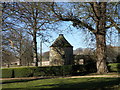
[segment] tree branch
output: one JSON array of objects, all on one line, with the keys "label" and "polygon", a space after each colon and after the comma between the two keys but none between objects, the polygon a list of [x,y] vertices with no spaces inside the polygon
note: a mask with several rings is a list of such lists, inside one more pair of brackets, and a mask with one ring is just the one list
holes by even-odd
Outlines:
[{"label": "tree branch", "polygon": [[113,27],[115,27],[118,31],[120,34],[120,26],[119,28],[120,25],[119,25],[110,17],[108,21],[112,22],[111,23],[110,25],[105,28],[107,29]]},{"label": "tree branch", "polygon": [[95,34],[96,32],[96,30],[87,24],[88,23],[83,22],[76,18],[64,18],[60,17],[59,20],[66,21],[71,21],[75,24],[77,25],[81,25],[88,29]]},{"label": "tree branch", "polygon": [[72,14],[67,16],[63,16],[62,14],[56,12],[56,10],[54,8],[54,4],[55,6],[54,2],[51,6],[52,6],[52,9],[51,9],[59,20],[64,21],[69,21],[73,22],[74,25],[82,26],[86,28],[95,34],[97,31],[89,25],[88,24],[73,16]]}]

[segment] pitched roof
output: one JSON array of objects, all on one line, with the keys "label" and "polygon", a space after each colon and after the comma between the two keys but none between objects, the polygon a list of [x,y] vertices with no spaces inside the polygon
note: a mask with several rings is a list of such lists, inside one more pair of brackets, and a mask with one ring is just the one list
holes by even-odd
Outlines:
[{"label": "pitched roof", "polygon": [[73,47],[65,38],[63,35],[64,34],[59,34],[59,36],[55,41],[50,47]]}]

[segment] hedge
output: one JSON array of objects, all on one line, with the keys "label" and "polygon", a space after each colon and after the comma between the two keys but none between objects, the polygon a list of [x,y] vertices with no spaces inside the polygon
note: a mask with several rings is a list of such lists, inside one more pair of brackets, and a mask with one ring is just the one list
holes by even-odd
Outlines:
[{"label": "hedge", "polygon": [[[97,71],[95,63],[87,63],[89,64],[81,65],[68,65],[58,66],[54,66],[38,67],[30,67],[18,68],[2,69],[2,76],[3,78],[7,78],[22,77],[31,77],[35,76],[33,77],[48,76],[65,76],[78,75],[82,75],[95,72]],[[120,72],[120,63],[111,63],[113,64],[108,64],[109,70],[111,72]]]},{"label": "hedge", "polygon": [[89,63],[85,64],[85,70],[89,73],[93,73],[97,72],[96,63],[94,62]]},{"label": "hedge", "polygon": [[1,74],[3,75],[2,78],[6,78],[17,77],[26,77],[41,76],[68,76],[69,74],[69,77],[72,73],[72,65],[67,65],[63,66],[54,66],[40,67],[30,67],[18,68],[6,69],[2,69],[3,73]]},{"label": "hedge", "polygon": [[62,67],[61,65],[62,76],[71,76],[72,74],[72,65],[63,65]]},{"label": "hedge", "polygon": [[[56,76],[58,72],[59,73],[60,71],[59,71],[60,70],[59,67],[55,66],[54,67],[37,67],[34,69],[33,76]],[[58,74],[58,75],[60,75]]]},{"label": "hedge", "polygon": [[81,75],[87,72],[85,68],[85,65],[75,65],[73,66],[72,67],[72,75]]},{"label": "hedge", "polygon": [[55,67],[51,67],[50,70],[53,76],[63,76],[63,71],[61,66],[53,66]]},{"label": "hedge", "polygon": [[10,68],[6,69],[2,69],[2,78],[13,78],[14,76],[14,70]]},{"label": "hedge", "polygon": [[33,75],[33,68],[26,67],[28,68],[16,68],[12,69],[14,70],[14,77],[32,77]]},{"label": "hedge", "polygon": [[71,65],[67,65],[63,66],[56,66],[42,67],[36,67],[33,72],[33,76],[64,76],[71,75],[72,67]]}]

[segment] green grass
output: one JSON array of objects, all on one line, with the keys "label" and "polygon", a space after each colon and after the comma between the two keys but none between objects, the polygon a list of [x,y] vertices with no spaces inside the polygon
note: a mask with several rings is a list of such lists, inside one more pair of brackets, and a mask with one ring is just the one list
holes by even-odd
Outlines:
[{"label": "green grass", "polygon": [[2,89],[2,90],[7,89],[7,90],[11,88],[13,90],[13,89],[24,90],[33,90],[48,89],[46,88],[50,89],[67,88],[73,88],[77,89],[79,88],[81,90],[99,90],[97,89],[102,90],[120,90],[120,87],[118,87],[120,84],[120,78],[55,78],[53,79],[47,79],[31,80],[5,80],[1,82],[3,82]]},{"label": "green grass", "polygon": [[120,63],[112,63],[107,65],[110,67],[110,71],[112,72],[116,72],[120,73]]}]

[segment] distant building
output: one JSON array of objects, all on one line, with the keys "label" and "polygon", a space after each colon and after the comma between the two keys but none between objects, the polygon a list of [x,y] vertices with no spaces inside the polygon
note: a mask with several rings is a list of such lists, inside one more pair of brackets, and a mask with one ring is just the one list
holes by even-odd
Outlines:
[{"label": "distant building", "polygon": [[[50,66],[49,61],[42,61],[42,66],[49,66],[49,64]],[[38,66],[40,66],[40,62],[38,62]],[[33,66],[35,66],[35,63],[32,63]]]},{"label": "distant building", "polygon": [[42,66],[49,66],[50,64],[50,62],[48,61],[42,61]]},{"label": "distant building", "polygon": [[63,35],[64,34],[60,34],[59,36],[55,41],[50,47],[49,57],[50,65],[54,66],[63,65],[68,65],[73,64],[73,46],[67,41]]},{"label": "distant building", "polygon": [[17,59],[17,61],[11,62],[11,65],[20,65],[20,63]]}]

